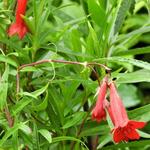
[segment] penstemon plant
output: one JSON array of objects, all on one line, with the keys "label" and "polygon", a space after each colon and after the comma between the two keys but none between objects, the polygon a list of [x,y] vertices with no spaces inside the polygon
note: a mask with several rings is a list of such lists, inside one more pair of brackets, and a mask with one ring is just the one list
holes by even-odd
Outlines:
[{"label": "penstemon plant", "polygon": [[150,128],[149,124],[150,118],[149,90],[150,74],[150,0],[0,0],[0,104],[0,150],[69,150],[130,149],[148,150],[150,146]]}]

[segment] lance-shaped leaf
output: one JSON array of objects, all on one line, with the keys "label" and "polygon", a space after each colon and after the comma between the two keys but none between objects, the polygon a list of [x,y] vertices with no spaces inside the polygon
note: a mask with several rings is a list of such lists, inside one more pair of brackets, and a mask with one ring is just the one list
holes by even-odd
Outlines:
[{"label": "lance-shaped leaf", "polygon": [[8,87],[8,83],[9,69],[9,65],[6,65],[6,67],[5,72],[4,72],[2,77],[0,81],[0,109],[2,110],[4,106],[6,103],[7,95]]}]

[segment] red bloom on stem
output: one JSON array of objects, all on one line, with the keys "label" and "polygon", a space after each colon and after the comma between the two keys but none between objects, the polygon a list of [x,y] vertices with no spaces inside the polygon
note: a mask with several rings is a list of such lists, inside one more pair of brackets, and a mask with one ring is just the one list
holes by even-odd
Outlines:
[{"label": "red bloom on stem", "polygon": [[118,94],[115,86],[114,82],[111,82],[109,86],[110,92],[110,108],[109,113],[111,118],[114,125],[113,134],[113,138],[116,143],[123,141],[135,140],[141,138],[136,130],[137,129],[143,128],[146,124],[145,122],[140,122],[132,120],[129,120],[127,113],[121,99]]},{"label": "red bloom on stem", "polygon": [[106,104],[107,106],[107,100],[105,99],[107,90],[107,78],[106,76],[103,80],[98,92],[98,96],[96,104],[92,112],[92,119],[97,121],[98,122],[102,121],[100,120],[105,120],[106,118],[106,113],[104,108]]},{"label": "red bloom on stem", "polygon": [[9,30],[8,28],[8,32],[7,30],[9,36],[13,36],[14,34],[18,34],[19,38],[22,39],[28,31],[28,29],[21,15],[25,15],[27,3],[27,0],[18,0],[16,12],[16,22],[10,25]]}]

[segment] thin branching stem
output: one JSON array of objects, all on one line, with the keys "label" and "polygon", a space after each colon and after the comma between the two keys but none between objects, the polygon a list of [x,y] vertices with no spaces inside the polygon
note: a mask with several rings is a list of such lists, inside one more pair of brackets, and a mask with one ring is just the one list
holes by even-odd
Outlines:
[{"label": "thin branching stem", "polygon": [[[16,81],[17,79],[16,83],[17,81],[16,86],[16,90],[18,94],[20,87],[19,82],[20,78],[19,74],[20,70],[21,70],[26,67],[33,66],[35,66],[46,63],[52,63],[50,62],[57,63],[69,64],[78,65],[82,65],[84,67],[90,67],[91,69],[91,66],[95,66],[102,67],[108,72],[109,72],[112,70],[106,66],[105,65],[94,62],[84,62],[70,61],[62,60],[58,60],[44,59],[46,60],[42,60],[28,64],[24,64],[18,67],[17,72]],[[97,74],[96,75],[97,77]],[[99,80],[98,81],[99,83]]]}]

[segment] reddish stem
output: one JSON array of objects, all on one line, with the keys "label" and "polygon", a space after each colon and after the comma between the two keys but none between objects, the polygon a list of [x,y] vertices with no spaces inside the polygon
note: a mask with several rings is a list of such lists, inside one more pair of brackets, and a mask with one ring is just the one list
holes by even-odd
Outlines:
[{"label": "reddish stem", "polygon": [[9,109],[8,111],[7,105],[4,109],[4,110],[6,117],[7,120],[10,128],[13,127],[14,121],[10,114]]},{"label": "reddish stem", "polygon": [[[86,62],[80,62],[72,61],[58,60],[52,60],[44,59],[46,60],[42,60],[28,64],[25,64],[18,67],[17,72],[16,81],[17,79],[16,88],[17,94],[19,91],[19,71],[26,67],[39,65],[45,63],[50,63],[52,62],[57,63],[70,64],[81,65],[85,67],[90,67],[91,69],[91,66],[96,66],[94,65],[101,67],[102,67],[108,72],[109,72],[112,70],[106,66],[105,65],[94,62],[88,62],[90,63]],[[95,75],[96,74],[98,81],[99,82],[98,76],[96,72],[94,70]]]}]

